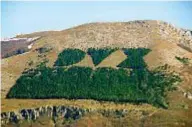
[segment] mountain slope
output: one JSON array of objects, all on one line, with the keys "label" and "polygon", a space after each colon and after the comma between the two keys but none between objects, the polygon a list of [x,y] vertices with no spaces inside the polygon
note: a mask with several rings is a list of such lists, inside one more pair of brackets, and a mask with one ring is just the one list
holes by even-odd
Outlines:
[{"label": "mountain slope", "polygon": [[[41,62],[48,59],[48,66],[52,67],[57,58],[58,54],[66,48],[78,48],[84,50],[84,51],[91,47],[97,48],[108,47],[128,48],[141,47],[150,48],[152,51],[145,56],[145,61],[150,69],[151,69],[168,64],[169,71],[176,72],[180,74],[183,80],[176,91],[169,94],[168,98],[170,102],[170,110],[157,111],[156,113],[146,118],[146,126],[160,125],[166,124],[167,119],[158,120],[159,117],[168,116],[171,114],[170,123],[174,127],[176,120],[179,126],[184,124],[188,125],[192,125],[190,118],[192,115],[192,103],[189,97],[192,92],[192,69],[191,64],[186,65],[176,59],[175,56],[189,58],[190,62],[192,58],[191,48],[192,50],[192,39],[191,32],[182,29],[176,28],[169,24],[161,21],[145,20],[140,21],[109,23],[94,23],[86,24],[62,31],[56,31],[38,32],[24,35],[20,35],[17,37],[24,37],[28,38],[40,36],[41,38],[35,42],[32,48],[29,52],[3,59],[1,63],[2,79],[2,87],[1,91],[2,99],[2,111],[10,111],[25,108],[30,108],[48,105],[59,105],[63,104],[76,105],[80,105],[83,107],[91,107],[93,102],[87,99],[85,102],[80,100],[73,100],[75,101],[66,100],[59,102],[56,100],[34,100],[36,99],[25,101],[26,100],[6,99],[5,96],[24,70],[36,67]],[[86,56],[85,59],[75,65],[95,67],[92,62],[90,56]],[[112,55],[108,57],[97,66],[108,66],[110,59],[118,57]],[[115,109],[124,105],[123,104],[114,108],[113,105],[103,102],[104,107]],[[41,48],[50,49],[46,52],[40,52]],[[134,109],[138,109],[134,105],[130,105]],[[30,106],[26,104],[30,102]],[[123,57],[122,53],[119,54]],[[114,63],[118,63],[116,60]]]},{"label": "mountain slope", "polygon": [[[123,47],[127,48],[134,47],[145,47],[149,48],[154,49],[154,52],[149,53],[146,57],[147,62],[149,66],[157,66],[165,64],[172,64],[177,66],[181,66],[181,63],[180,63],[174,59],[175,55],[181,56],[185,56],[191,58],[191,54],[188,50],[184,50],[176,44],[181,44],[191,49],[192,41],[191,37],[188,32],[178,29],[164,22],[158,21],[143,21],[137,21],[118,23],[92,23],[83,25],[69,29],[61,31],[40,32],[17,36],[20,37],[35,37],[39,36],[42,37],[33,44],[32,50],[27,53],[2,60],[2,73],[3,79],[7,79],[8,74],[9,75],[14,77],[18,77],[25,68],[29,68],[28,62],[33,61],[34,65],[46,58],[49,59],[49,65],[52,66],[56,59],[58,54],[65,48],[77,48],[85,50],[91,47],[117,47],[121,48]],[[41,56],[38,51],[38,49],[44,47],[51,47],[52,49],[50,52],[44,53],[47,56]],[[9,86],[14,83],[17,78],[11,78],[8,82],[3,80],[2,84],[5,84]],[[162,57],[166,56],[170,54],[170,57]],[[10,65],[14,67],[10,69]],[[164,49],[163,45],[167,47]],[[3,86],[3,90],[4,90],[4,85]],[[184,42],[182,41],[187,40]],[[152,58],[155,57],[155,59]]]}]

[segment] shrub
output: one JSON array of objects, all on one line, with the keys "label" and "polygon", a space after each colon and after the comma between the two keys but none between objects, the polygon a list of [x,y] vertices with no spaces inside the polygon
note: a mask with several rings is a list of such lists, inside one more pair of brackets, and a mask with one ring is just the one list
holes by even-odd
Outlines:
[{"label": "shrub", "polygon": [[32,66],[34,63],[32,60],[27,64],[30,66]]},{"label": "shrub", "polygon": [[58,58],[55,63],[55,66],[66,66],[74,64],[82,60],[85,56],[85,52],[82,51],[78,49],[66,49],[58,55]]},{"label": "shrub", "polygon": [[42,47],[35,50],[39,52],[37,53],[43,54],[41,53],[45,53],[51,51],[53,49],[50,47]]},{"label": "shrub", "polygon": [[187,58],[183,57],[183,58],[175,56],[175,58],[184,64],[189,64],[189,58]]},{"label": "shrub", "polygon": [[94,65],[97,65],[108,56],[113,52],[118,49],[103,48],[103,49],[89,48],[87,52],[92,58]]}]

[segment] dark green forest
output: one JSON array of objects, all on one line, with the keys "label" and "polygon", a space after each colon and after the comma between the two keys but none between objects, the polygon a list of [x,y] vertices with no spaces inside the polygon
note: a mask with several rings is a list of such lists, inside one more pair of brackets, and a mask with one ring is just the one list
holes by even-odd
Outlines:
[{"label": "dark green forest", "polygon": [[150,49],[140,48],[134,49],[136,48],[130,48],[128,49],[123,49],[124,53],[127,55],[127,59],[126,59],[117,66],[119,67],[126,68],[139,69],[144,68],[146,67],[146,63],[144,62],[143,57],[149,53],[150,51]]},{"label": "dark green forest", "polygon": [[86,53],[81,50],[77,49],[66,49],[58,55],[58,58],[55,63],[55,66],[66,66],[74,64],[81,61],[85,56]]},{"label": "dark green forest", "polygon": [[[23,75],[17,80],[15,85],[12,87],[7,95],[7,98],[31,98],[35,99],[56,98],[79,99],[93,99],[101,101],[127,102],[138,103],[148,103],[158,107],[167,108],[167,102],[165,98],[168,91],[172,90],[175,88],[173,84],[180,81],[179,77],[173,74],[166,74],[160,71],[149,71],[146,66],[140,65],[143,67],[132,67],[132,69],[126,69],[122,68],[116,69],[108,67],[98,68],[94,70],[88,67],[81,67],[73,66],[69,68],[57,67],[52,68],[46,67],[45,63],[43,63],[35,69],[31,69],[23,73]],[[136,53],[141,55],[135,55],[138,57],[143,57],[147,52],[142,50],[142,53]],[[138,51],[135,48],[134,51],[130,51],[129,55],[133,54]],[[138,58],[142,60],[144,59]]]}]

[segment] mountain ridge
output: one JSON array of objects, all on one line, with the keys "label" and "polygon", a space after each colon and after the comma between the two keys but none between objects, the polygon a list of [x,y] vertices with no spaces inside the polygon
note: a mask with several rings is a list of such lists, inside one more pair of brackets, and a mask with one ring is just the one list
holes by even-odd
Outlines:
[{"label": "mountain ridge", "polygon": [[[172,25],[168,23],[162,21],[150,20],[137,20],[139,21],[122,22],[92,23],[85,24],[77,26],[67,29],[59,31],[52,31],[36,32],[31,34],[21,35],[16,37],[29,37],[40,36],[45,37],[47,41],[51,38],[61,42],[60,44],[62,45],[61,39],[69,45],[65,47],[75,47],[83,49],[86,49],[86,47],[98,47],[102,46],[101,43],[109,43],[104,45],[107,46],[122,46],[118,44],[118,43],[131,47],[146,47],[150,45],[154,41],[160,39],[166,39],[166,41],[181,44],[192,49],[191,44],[192,46],[192,36],[189,32],[189,31],[176,28]],[[145,44],[140,44],[140,42],[142,42]],[[167,34],[168,36],[169,34],[169,40],[168,38]],[[141,33],[144,32],[146,33]]]}]

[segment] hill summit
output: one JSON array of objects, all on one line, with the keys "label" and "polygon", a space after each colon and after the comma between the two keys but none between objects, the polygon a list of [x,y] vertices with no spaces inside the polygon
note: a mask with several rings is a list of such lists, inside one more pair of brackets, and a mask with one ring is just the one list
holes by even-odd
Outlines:
[{"label": "hill summit", "polygon": [[104,47],[108,46],[113,47],[149,47],[153,46],[155,42],[159,41],[163,41],[176,43],[188,48],[191,50],[192,48],[192,31],[181,29],[174,26],[168,23],[162,21],[150,20],[137,20],[139,21],[121,22],[98,23],[93,23],[85,24],[65,30],[59,31],[51,31],[39,32],[18,36],[19,37],[31,37],[40,36],[44,38],[46,42],[52,44],[55,48],[60,50],[64,48],[69,48],[74,47],[82,49],[86,49],[90,47]]}]

